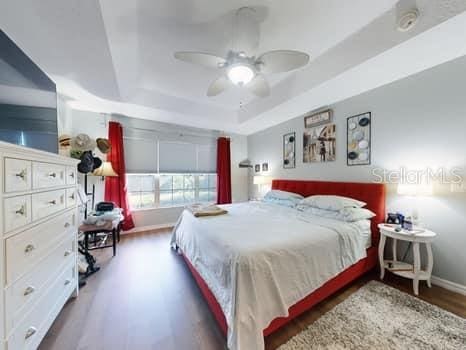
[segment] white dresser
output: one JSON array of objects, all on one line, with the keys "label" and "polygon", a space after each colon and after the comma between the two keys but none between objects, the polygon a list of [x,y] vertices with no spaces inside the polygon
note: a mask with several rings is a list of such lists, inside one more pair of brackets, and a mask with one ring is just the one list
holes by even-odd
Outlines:
[{"label": "white dresser", "polygon": [[1,350],[36,349],[67,300],[78,292],[77,252],[77,177],[76,168],[77,160],[49,153],[0,142],[0,235],[0,280],[2,284],[0,291],[0,328]]}]

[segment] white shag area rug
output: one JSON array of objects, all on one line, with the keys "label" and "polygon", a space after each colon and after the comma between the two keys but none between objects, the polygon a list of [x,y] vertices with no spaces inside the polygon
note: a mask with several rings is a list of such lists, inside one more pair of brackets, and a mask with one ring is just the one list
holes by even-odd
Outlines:
[{"label": "white shag area rug", "polygon": [[303,331],[281,346],[278,350],[305,350],[316,349],[321,350],[366,349],[389,350],[430,350],[455,350],[466,349],[466,320],[460,317],[398,290],[376,281],[371,281],[334,308],[325,314]]}]

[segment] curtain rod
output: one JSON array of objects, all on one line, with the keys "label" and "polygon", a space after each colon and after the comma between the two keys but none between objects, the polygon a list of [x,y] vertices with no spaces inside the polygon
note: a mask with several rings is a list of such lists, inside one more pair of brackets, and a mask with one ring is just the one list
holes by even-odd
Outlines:
[{"label": "curtain rod", "polygon": [[220,135],[220,134],[216,136],[212,135],[208,135],[198,134],[186,132],[180,132],[168,130],[159,130],[149,129],[137,127],[127,126],[122,123],[123,127],[129,129],[142,131],[156,133],[165,133],[174,134],[182,137],[184,136],[188,136],[204,138],[209,138],[216,139],[221,136]]}]

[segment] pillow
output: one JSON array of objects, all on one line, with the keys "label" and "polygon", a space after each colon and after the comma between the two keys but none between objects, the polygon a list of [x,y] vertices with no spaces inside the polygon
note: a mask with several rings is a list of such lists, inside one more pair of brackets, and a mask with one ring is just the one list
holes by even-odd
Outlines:
[{"label": "pillow", "polygon": [[364,207],[366,203],[352,198],[340,196],[332,195],[313,195],[315,196],[310,196],[303,199],[300,204],[318,208],[328,210],[338,211],[344,208],[349,207],[355,207],[359,208]]},{"label": "pillow", "polygon": [[271,203],[288,207],[292,207],[292,208],[296,207],[296,206],[299,201],[299,199],[284,199],[268,197],[264,197],[263,200],[265,202]]},{"label": "pillow", "polygon": [[376,214],[369,210],[364,208],[354,208],[346,207],[339,211],[341,218],[343,221],[352,222],[363,220],[368,220],[376,216]]},{"label": "pillow", "polygon": [[298,210],[306,214],[307,214],[328,218],[333,219],[340,220],[340,215],[339,211],[327,210],[300,204],[297,207]]},{"label": "pillow", "polygon": [[272,198],[290,200],[296,200],[296,202],[298,202],[304,198],[302,195],[296,193],[278,190],[270,190],[272,191],[268,191],[264,197],[265,198]]},{"label": "pillow", "polygon": [[353,222],[370,219],[376,215],[373,212],[367,209],[361,208],[354,208],[346,207],[339,211],[321,209],[300,204],[296,208],[304,213],[337,220],[348,222]]}]

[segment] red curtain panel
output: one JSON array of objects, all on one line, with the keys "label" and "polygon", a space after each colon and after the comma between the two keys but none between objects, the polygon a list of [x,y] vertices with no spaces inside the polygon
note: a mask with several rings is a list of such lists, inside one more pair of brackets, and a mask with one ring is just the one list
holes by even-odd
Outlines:
[{"label": "red curtain panel", "polygon": [[227,204],[232,202],[231,189],[231,173],[230,150],[230,139],[225,137],[220,137],[217,141],[217,204]]},{"label": "red curtain panel", "polygon": [[120,123],[114,122],[109,122],[109,134],[108,138],[111,144],[111,148],[107,156],[107,161],[111,162],[113,168],[119,176],[117,177],[106,177],[105,182],[105,201],[113,202],[118,206],[123,209],[124,221],[122,226],[123,230],[128,230],[134,228],[134,224],[129,206],[127,197],[126,176],[125,177],[126,172],[124,156],[123,135],[123,129]]}]

